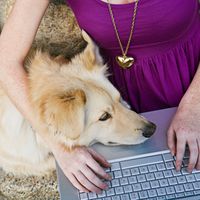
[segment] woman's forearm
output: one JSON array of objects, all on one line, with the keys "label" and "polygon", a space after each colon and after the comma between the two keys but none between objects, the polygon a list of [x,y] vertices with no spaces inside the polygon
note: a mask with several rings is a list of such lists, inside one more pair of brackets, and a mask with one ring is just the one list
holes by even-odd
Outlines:
[{"label": "woman's forearm", "polygon": [[32,123],[34,118],[32,110],[28,96],[28,78],[26,73],[23,67],[23,64],[19,63],[4,63],[0,61],[0,81],[1,87],[15,105],[17,108],[26,119]]}]

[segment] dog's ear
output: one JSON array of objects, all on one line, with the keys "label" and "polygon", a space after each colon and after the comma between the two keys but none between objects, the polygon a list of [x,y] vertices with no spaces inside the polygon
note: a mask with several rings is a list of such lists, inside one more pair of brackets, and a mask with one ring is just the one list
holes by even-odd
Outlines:
[{"label": "dog's ear", "polygon": [[45,99],[45,103],[41,104],[43,105],[42,111],[43,111],[42,117],[43,116],[46,123],[48,124],[50,132],[53,132],[56,136],[60,135],[64,140],[68,139],[72,141],[74,141],[79,138],[81,132],[83,131],[84,127],[84,123],[85,111],[84,106],[86,102],[86,96],[84,91],[80,89],[70,89],[72,90],[68,90],[65,92],[59,93],[52,95],[51,94]]},{"label": "dog's ear", "polygon": [[83,30],[82,31],[82,35],[85,41],[88,43],[86,47],[83,52],[82,54],[81,52],[81,57],[84,63],[84,67],[85,65],[87,69],[91,70],[95,67],[104,65],[103,64],[103,60],[100,54],[99,49],[98,47],[88,34]]}]

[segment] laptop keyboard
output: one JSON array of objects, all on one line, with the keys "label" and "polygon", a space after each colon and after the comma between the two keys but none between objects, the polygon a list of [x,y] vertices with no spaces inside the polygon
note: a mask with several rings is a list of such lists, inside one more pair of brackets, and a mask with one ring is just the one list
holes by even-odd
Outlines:
[{"label": "laptop keyboard", "polygon": [[189,160],[189,155],[187,152],[184,157],[181,170],[177,172],[175,168],[175,158],[171,156],[170,152],[168,150],[164,151],[146,154],[138,156],[130,157],[111,161],[111,168],[105,170],[112,176],[112,180],[106,182],[109,186],[109,188],[100,194],[90,193],[79,193],[80,200],[88,200],[92,199],[97,200],[135,200],[142,199],[155,200],[178,199],[184,198],[197,195],[200,195],[200,171],[195,170],[191,173],[187,173],[187,168]]}]

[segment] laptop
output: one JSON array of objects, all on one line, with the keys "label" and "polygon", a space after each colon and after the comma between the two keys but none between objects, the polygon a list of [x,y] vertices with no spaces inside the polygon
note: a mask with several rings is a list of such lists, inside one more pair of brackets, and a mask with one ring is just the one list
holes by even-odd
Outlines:
[{"label": "laptop", "polygon": [[143,113],[142,115],[157,125],[156,131],[150,139],[141,144],[136,145],[111,147],[100,144],[96,144],[91,147],[103,155],[112,165],[111,169],[108,169],[108,173],[113,177],[112,181],[108,182],[109,189],[98,195],[94,193],[79,193],[77,189],[70,183],[57,164],[57,172],[59,189],[61,200],[86,200],[90,199],[105,200],[126,200],[143,199],[154,200],[177,199],[185,199],[189,200],[192,199],[196,200],[200,199],[200,171],[195,171],[191,174],[188,173],[186,169],[188,164],[188,155],[185,155],[181,172],[176,172],[174,165],[175,161],[175,158],[171,156],[167,146],[167,136],[166,134],[171,121],[176,111],[176,108],[170,108],[161,110]]}]

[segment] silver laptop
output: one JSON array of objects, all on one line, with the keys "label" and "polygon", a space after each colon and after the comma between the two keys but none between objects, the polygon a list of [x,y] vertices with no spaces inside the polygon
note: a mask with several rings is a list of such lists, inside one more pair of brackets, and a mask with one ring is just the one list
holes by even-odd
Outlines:
[{"label": "silver laptop", "polygon": [[176,108],[165,109],[156,111],[143,113],[142,115],[157,125],[156,131],[152,137],[149,140],[142,144],[137,145],[110,147],[99,144],[95,144],[93,148],[104,156],[111,164],[111,168],[106,171],[113,177],[112,181],[107,182],[110,188],[98,195],[94,193],[80,193],[75,189],[62,172],[57,164],[57,171],[60,195],[62,200],[87,200],[91,199],[95,200],[135,200],[139,199],[158,200],[175,199],[200,200],[200,171],[194,170],[191,175],[187,172],[188,158],[188,153],[185,154],[181,171],[177,172],[174,165],[175,161],[175,157],[172,157],[167,147],[166,133],[176,109]]}]

